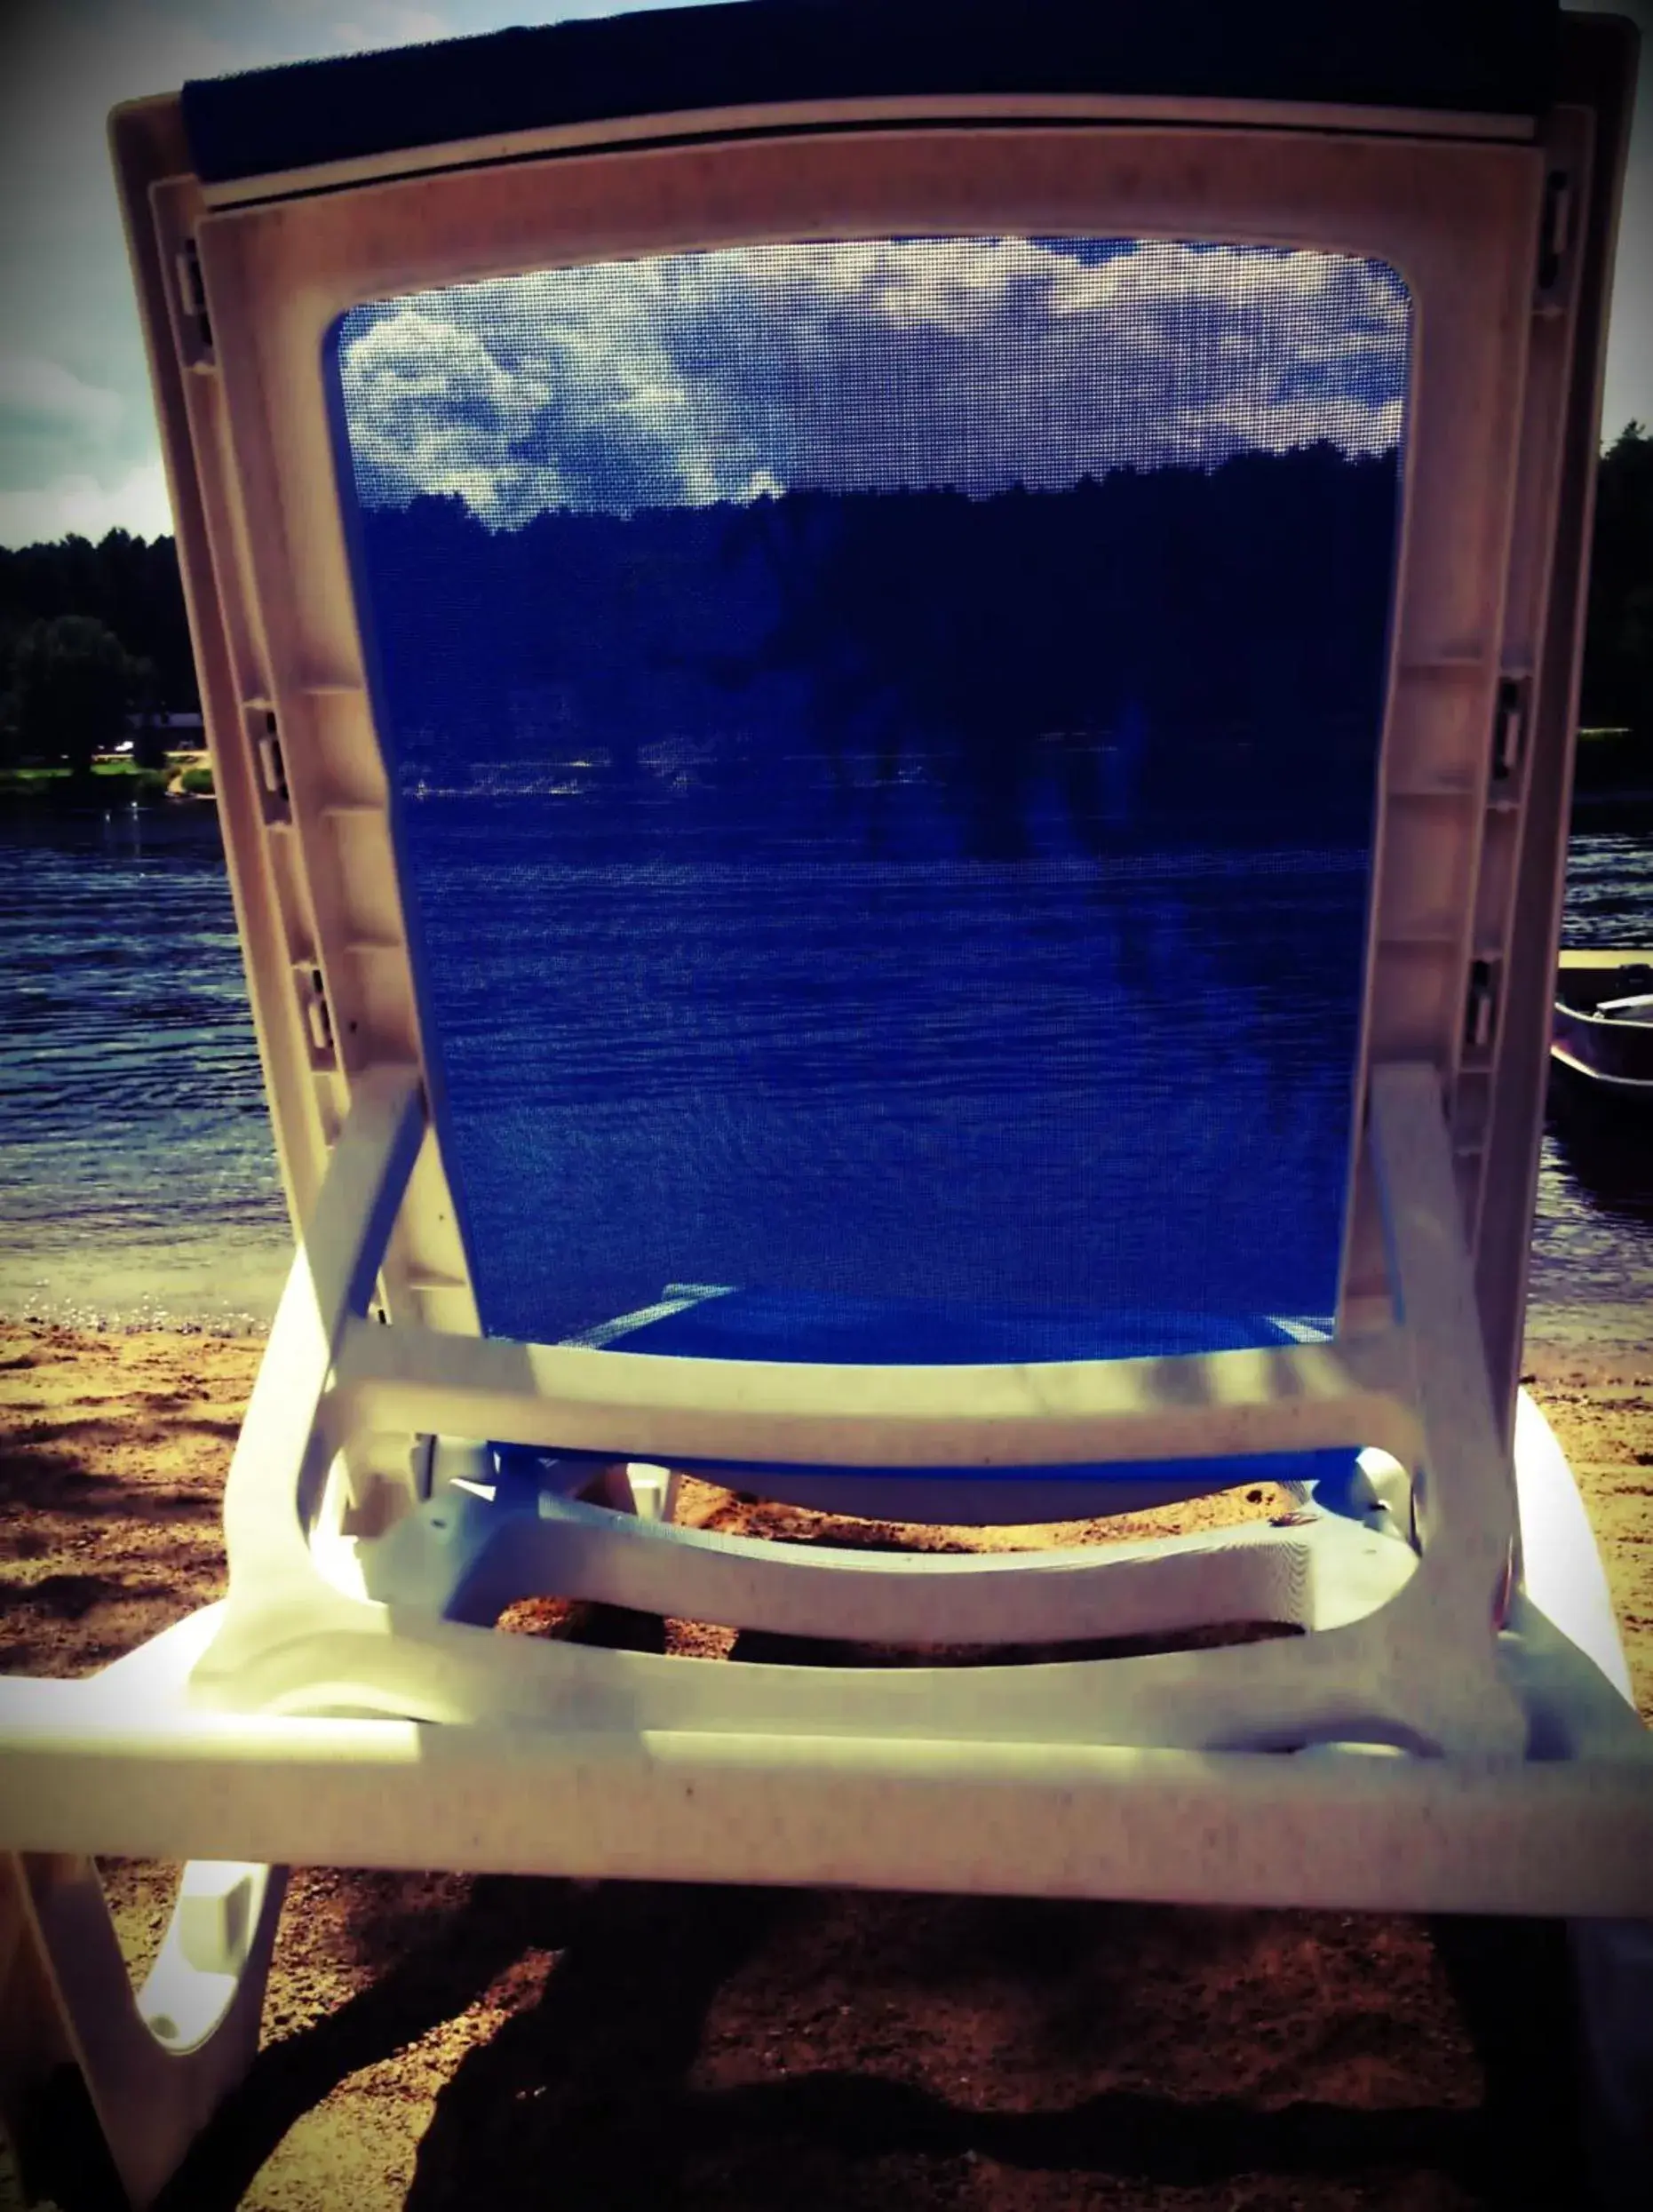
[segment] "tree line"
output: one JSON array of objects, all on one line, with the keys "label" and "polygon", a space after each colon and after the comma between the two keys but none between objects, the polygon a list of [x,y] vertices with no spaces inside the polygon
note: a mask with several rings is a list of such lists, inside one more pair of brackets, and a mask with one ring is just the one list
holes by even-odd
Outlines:
[{"label": "tree line", "polygon": [[1633,420],[1601,458],[1597,483],[1580,718],[1585,728],[1615,729],[1625,734],[1609,746],[1592,744],[1581,748],[1579,778],[1582,786],[1593,781],[1592,755],[1601,757],[1593,780],[1630,783],[1653,790],[1653,432]]},{"label": "tree line", "polygon": [[1213,469],[1121,470],[1053,489],[799,491],[743,503],[608,513],[547,512],[516,531],[489,533],[457,498],[426,497],[361,517],[361,569],[391,752],[404,785],[480,789],[566,760],[586,830],[606,819],[628,848],[649,836],[852,841],[870,854],[961,849],[981,859],[1114,848],[1123,835],[1275,839],[1298,823],[1341,846],[1365,836],[1372,794],[1398,488],[1395,458],[1350,458],[1323,444],[1281,455],[1244,453]]},{"label": "tree line", "polygon": [[[167,537],[147,541],[116,529],[95,545],[80,537],[0,552],[0,766],[33,759],[85,771],[95,752],[119,740],[133,716],[195,711],[199,702],[174,543]],[[1632,421],[1601,457],[1598,485],[1581,710],[1582,723],[1628,733],[1612,750],[1618,774],[1627,764],[1635,781],[1653,785],[1653,432]],[[830,592],[844,600],[838,611],[865,616],[862,634],[875,648],[894,608],[878,578],[856,569],[865,545],[828,564]],[[488,534],[454,514],[440,530],[449,559],[492,567]],[[801,600],[788,611],[783,636],[770,631],[769,655],[801,649],[805,625],[830,617],[830,609]],[[746,528],[753,559],[775,567],[779,526],[775,514],[759,512]],[[641,589],[634,575],[624,586],[626,608],[636,606]],[[624,567],[624,530],[613,535],[616,573]],[[976,640],[985,635],[983,609],[974,612],[970,626]],[[467,597],[463,576],[450,578],[456,600]]]},{"label": "tree line", "polygon": [[95,545],[80,537],[0,552],[0,766],[26,761],[67,766],[78,776],[89,773],[93,755],[131,734],[139,760],[157,766],[165,738],[144,723],[150,717],[199,710],[197,685],[174,541],[163,536],[149,541],[116,529]]}]

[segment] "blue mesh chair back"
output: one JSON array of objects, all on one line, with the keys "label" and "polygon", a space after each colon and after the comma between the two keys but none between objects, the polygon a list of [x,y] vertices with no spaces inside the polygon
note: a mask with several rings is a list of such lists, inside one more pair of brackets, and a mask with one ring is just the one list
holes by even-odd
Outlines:
[{"label": "blue mesh chair back", "polygon": [[1204,241],[966,236],[758,246],[549,271],[362,306],[337,327],[332,369],[359,589],[393,774],[443,1142],[487,1331],[726,1358],[934,1363],[1070,1359],[1274,1343],[1331,1327],[1346,1212],[1410,324],[1404,286],[1381,264]]}]

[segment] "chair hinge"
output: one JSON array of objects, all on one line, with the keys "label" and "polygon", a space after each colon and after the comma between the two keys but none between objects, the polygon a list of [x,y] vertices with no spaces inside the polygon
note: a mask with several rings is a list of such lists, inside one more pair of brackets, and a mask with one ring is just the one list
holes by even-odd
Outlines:
[{"label": "chair hinge", "polygon": [[334,1032],[330,1011],[322,973],[318,966],[309,969],[309,988],[305,999],[305,1018],[310,1042],[314,1054],[319,1058],[330,1058],[334,1050]]},{"label": "chair hinge", "polygon": [[284,807],[290,803],[290,794],[276,715],[273,711],[265,711],[263,729],[256,741],[262,784],[266,795]]},{"label": "chair hinge", "polygon": [[1540,309],[1559,307],[1558,294],[1573,236],[1572,179],[1566,170],[1552,169],[1546,176],[1539,225],[1538,258],[1535,274],[1536,304]]},{"label": "chair hinge", "polygon": [[1490,1048],[1495,1033],[1498,1007],[1498,988],[1495,961],[1483,956],[1472,961],[1466,1007],[1464,1042],[1467,1049],[1482,1052]]},{"label": "chair hinge", "polygon": [[1530,680],[1520,675],[1500,679],[1496,696],[1490,768],[1490,781],[1495,792],[1516,782],[1525,746],[1530,690]]},{"label": "chair hinge", "polygon": [[214,341],[197,242],[191,236],[179,247],[175,259],[179,326],[185,338],[185,365],[195,370],[208,370],[215,366]]}]

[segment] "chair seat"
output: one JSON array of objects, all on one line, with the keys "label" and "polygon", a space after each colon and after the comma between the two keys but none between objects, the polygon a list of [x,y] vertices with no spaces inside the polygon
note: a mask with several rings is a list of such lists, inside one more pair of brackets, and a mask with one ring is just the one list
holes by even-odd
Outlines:
[{"label": "chair seat", "polygon": [[931,1300],[872,1298],[786,1289],[672,1284],[664,1287],[657,1305],[607,1323],[573,1341],[672,1357],[868,1365],[966,1365],[1173,1356],[1315,1341],[1331,1333],[1323,1320],[1146,1307],[1122,1309],[1005,1306]]}]

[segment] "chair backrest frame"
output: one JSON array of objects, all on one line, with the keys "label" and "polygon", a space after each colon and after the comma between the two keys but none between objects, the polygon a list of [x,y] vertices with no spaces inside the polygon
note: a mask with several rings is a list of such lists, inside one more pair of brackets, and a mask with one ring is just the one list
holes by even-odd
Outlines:
[{"label": "chair backrest frame", "polygon": [[[581,122],[486,144],[426,147],[299,172],[203,185],[194,173],[176,101],[119,112],[113,129],[162,418],[224,827],[282,1170],[296,1225],[309,1214],[355,1079],[374,1068],[415,1067],[433,1091],[398,878],[394,800],[374,724],[370,672],[357,617],[324,359],[336,318],[360,303],[420,288],[598,259],[771,239],[1025,229],[1321,246],[1389,262],[1412,293],[1415,346],[1359,1059],[1350,1112],[1360,1115],[1376,1065],[1424,1059],[1441,1077],[1498,1412],[1514,1420],[1560,879],[1611,216],[1625,137],[1623,26],[1567,22],[1560,99],[1538,117],[1038,94],[802,101],[719,114]],[[379,1286],[388,1315],[468,1332],[477,1325],[466,1257],[433,1128],[414,1173]],[[1355,1143],[1339,1322],[1347,1331],[1387,1317],[1381,1219],[1363,1145]]]}]

